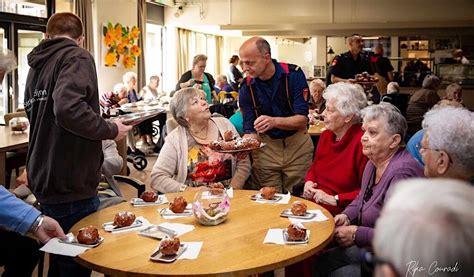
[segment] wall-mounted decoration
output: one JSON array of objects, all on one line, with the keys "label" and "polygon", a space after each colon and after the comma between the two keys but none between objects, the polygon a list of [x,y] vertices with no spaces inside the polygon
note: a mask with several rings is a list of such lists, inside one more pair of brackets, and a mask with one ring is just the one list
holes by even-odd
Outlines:
[{"label": "wall-mounted decoration", "polygon": [[106,67],[118,67],[131,68],[135,66],[138,57],[141,54],[141,50],[138,46],[138,41],[140,33],[140,29],[134,25],[133,27],[123,26],[118,22],[114,25],[109,21],[107,24],[103,26],[103,36],[104,52],[103,50],[104,63]]}]

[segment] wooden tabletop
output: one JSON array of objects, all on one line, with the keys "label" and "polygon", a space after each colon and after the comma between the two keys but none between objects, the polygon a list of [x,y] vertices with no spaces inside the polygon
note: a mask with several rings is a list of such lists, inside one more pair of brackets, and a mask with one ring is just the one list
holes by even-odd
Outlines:
[{"label": "wooden tabletop", "polygon": [[325,129],[325,124],[322,122],[320,122],[316,125],[310,125],[308,129],[308,133],[312,136],[319,136]]},{"label": "wooden tabletop", "polygon": [[[216,226],[205,226],[198,224],[194,217],[190,217],[171,220],[163,220],[156,210],[168,205],[145,207],[133,207],[128,203],[123,203],[97,212],[85,218],[73,226],[72,230],[76,235],[79,228],[90,225],[96,226],[105,240],[101,245],[78,256],[76,260],[83,265],[94,270],[105,274],[127,276],[142,276],[155,275],[166,276],[199,275],[249,275],[269,271],[296,263],[316,253],[325,247],[332,238],[334,227],[334,221],[331,214],[315,203],[293,197],[288,204],[262,204],[250,200],[250,196],[256,193],[255,191],[234,190],[229,216],[225,222]],[[137,235],[136,231],[116,234],[107,233],[100,226],[105,222],[112,221],[116,212],[126,210],[131,211],[137,216],[143,216],[153,224],[157,224],[167,221],[195,225],[194,230],[181,236],[180,241],[185,242],[204,241],[197,260],[178,260],[170,264],[151,262],[148,257],[158,245],[160,241]],[[262,244],[269,228],[286,228],[290,223],[288,219],[279,216],[282,210],[289,208],[292,202],[298,199],[306,203],[309,209],[321,209],[330,220],[322,222],[304,223],[305,227],[311,231],[309,243],[305,245],[286,245]],[[181,193],[167,194],[167,198],[172,201],[176,195],[183,195],[191,203],[194,193]]]},{"label": "wooden tabletop", "polygon": [[28,144],[28,130],[24,132],[13,132],[9,126],[0,126],[0,151],[4,151],[3,152],[20,148],[26,147]]}]

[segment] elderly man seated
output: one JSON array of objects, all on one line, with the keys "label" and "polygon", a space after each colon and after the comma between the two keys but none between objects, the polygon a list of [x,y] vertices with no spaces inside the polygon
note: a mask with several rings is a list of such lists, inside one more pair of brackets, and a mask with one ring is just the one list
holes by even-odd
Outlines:
[{"label": "elderly man seated", "polygon": [[474,203],[472,199],[474,188],[461,181],[449,179],[428,180],[418,179],[411,179],[400,183],[384,207],[376,225],[373,245],[376,257],[372,260],[376,265],[374,276],[390,277],[395,276],[471,276],[474,272],[474,247],[474,238],[472,230],[474,230]]},{"label": "elderly man seated", "polygon": [[445,177],[459,179],[474,183],[474,113],[462,108],[448,107],[434,109],[426,113],[422,124],[425,133],[421,142],[420,153],[425,165],[424,172],[427,177]]}]

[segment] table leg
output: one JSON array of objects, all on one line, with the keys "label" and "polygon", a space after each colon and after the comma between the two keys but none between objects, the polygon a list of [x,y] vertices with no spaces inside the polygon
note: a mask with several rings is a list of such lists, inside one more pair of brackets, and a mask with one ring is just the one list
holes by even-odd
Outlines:
[{"label": "table leg", "polygon": [[6,181],[6,152],[0,152],[0,185],[7,187],[5,183]]}]

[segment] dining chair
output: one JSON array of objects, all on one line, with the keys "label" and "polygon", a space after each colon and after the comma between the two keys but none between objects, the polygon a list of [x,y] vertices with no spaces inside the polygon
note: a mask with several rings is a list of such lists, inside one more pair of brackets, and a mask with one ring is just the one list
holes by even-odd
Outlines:
[{"label": "dining chair", "polygon": [[[15,151],[9,151],[6,153],[5,170],[6,176],[5,189],[10,187],[11,178],[13,170],[15,170],[16,176],[19,176],[19,168],[26,165],[27,149],[22,149]],[[9,126],[10,121],[14,118],[27,117],[25,110],[19,112],[14,112],[5,114],[4,116],[5,126]]]}]

